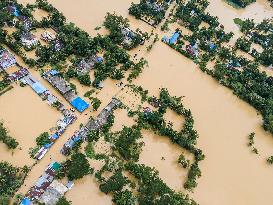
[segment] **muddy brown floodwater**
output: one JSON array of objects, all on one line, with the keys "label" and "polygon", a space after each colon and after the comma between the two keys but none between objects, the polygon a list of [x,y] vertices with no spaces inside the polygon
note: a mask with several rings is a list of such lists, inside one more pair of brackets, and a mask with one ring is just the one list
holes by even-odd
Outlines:
[{"label": "muddy brown floodwater", "polygon": [[[272,204],[273,198],[273,176],[272,167],[268,166],[265,161],[266,157],[273,155],[273,137],[262,129],[262,117],[257,114],[256,110],[233,95],[231,91],[220,85],[211,78],[197,69],[196,65],[159,41],[149,53],[144,52],[146,47],[142,47],[140,53],[149,61],[149,66],[135,82],[149,90],[150,94],[158,95],[158,87],[167,87],[172,95],[185,96],[184,105],[192,111],[195,121],[195,126],[200,136],[197,144],[205,153],[206,159],[200,163],[203,176],[198,180],[199,184],[193,193],[189,193],[200,205],[245,205]],[[102,23],[106,12],[115,12],[124,16],[128,16],[128,8],[133,0],[50,0],[50,2],[66,16],[68,20],[93,35],[97,34],[94,28]],[[147,146],[141,155],[141,163],[156,167],[160,172],[162,179],[175,189],[183,191],[183,182],[186,172],[176,166],[174,162],[181,150],[177,147],[171,144],[169,140],[161,139],[149,133],[145,133],[144,140]],[[19,87],[0,97],[0,102],[5,101],[1,108],[0,116],[6,119],[10,132],[16,136],[28,136],[27,131],[31,137],[35,136],[45,128],[40,126],[50,127],[55,120],[56,113],[43,105],[39,109],[46,117],[31,123],[31,114],[27,118],[30,123],[24,130],[16,129],[16,123],[9,123],[9,118],[17,120],[15,111],[10,115],[3,107],[7,102],[15,105],[14,99],[20,102],[24,91],[30,98],[32,104],[41,104],[26,87],[18,92]],[[273,17],[273,11],[266,0],[258,0],[245,9],[236,10],[223,1],[213,0],[207,10],[213,15],[217,15],[220,21],[228,30],[236,33],[237,38],[240,34],[237,27],[233,22],[233,18],[237,17],[244,18],[253,18],[258,22],[265,18]],[[111,204],[111,198],[100,193],[96,184],[91,178],[86,178],[77,182],[75,187],[66,196],[76,205],[86,204],[99,205]],[[24,193],[34,182],[50,161],[50,156],[54,156],[55,160],[62,160],[58,150],[64,142],[77,128],[81,122],[86,122],[88,118],[81,114],[78,121],[68,129],[66,133],[54,146],[42,161],[36,166],[27,179],[26,184],[20,191]],[[112,96],[119,89],[115,87],[115,82],[108,80],[107,85],[99,94],[99,98],[103,101],[102,107],[108,103]],[[247,135],[251,132],[256,132],[255,145],[259,149],[260,155],[253,154],[247,146]],[[129,17],[133,28],[139,28],[150,32],[151,28],[142,22]],[[8,154],[4,154],[4,158],[19,164],[8,156]],[[80,93],[88,90],[85,88],[79,88]],[[22,0],[18,2],[34,2],[29,0]],[[163,34],[158,29],[160,38]],[[163,155],[166,161],[160,159]],[[115,129],[122,129],[118,125]],[[16,158],[19,162],[22,158]],[[121,119],[126,119],[124,115]]]}]

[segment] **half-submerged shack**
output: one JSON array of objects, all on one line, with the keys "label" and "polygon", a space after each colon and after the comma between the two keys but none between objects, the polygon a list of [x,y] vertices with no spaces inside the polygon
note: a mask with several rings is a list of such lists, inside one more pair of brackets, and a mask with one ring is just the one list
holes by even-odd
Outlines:
[{"label": "half-submerged shack", "polygon": [[76,69],[78,74],[88,74],[94,67],[96,63],[101,63],[103,62],[103,58],[96,55],[94,55],[90,57],[85,59],[82,59],[77,66],[77,68]]},{"label": "half-submerged shack", "polygon": [[62,77],[58,71],[53,69],[43,73],[42,77],[48,81],[54,88],[58,90],[69,103],[76,109],[80,112],[82,112],[88,108],[89,106],[89,104],[83,100],[83,99],[76,95],[76,94],[75,90],[73,90],[69,83],[63,78]]},{"label": "half-submerged shack", "polygon": [[108,119],[110,115],[117,106],[120,105],[121,102],[115,98],[113,98],[111,102],[103,109],[97,117],[96,119],[92,119],[84,126],[78,131],[76,131],[72,137],[66,142],[61,150],[61,153],[65,155],[68,155],[76,143],[77,142],[82,140],[86,140],[89,132],[91,131],[95,131],[100,130],[103,125],[106,124]]},{"label": "half-submerged shack", "polygon": [[22,45],[29,49],[37,45],[39,41],[38,41],[37,37],[29,32],[27,32],[21,35],[21,39]]},{"label": "half-submerged shack", "polygon": [[10,67],[11,67],[16,64],[15,54],[14,56],[9,50],[5,49],[2,50],[0,50],[0,69],[6,70],[7,69]]},{"label": "half-submerged shack", "polygon": [[42,203],[44,203],[46,205],[55,205],[58,201],[68,190],[68,188],[64,185],[56,180],[54,180],[49,186],[46,191],[45,191],[43,195],[41,195],[39,202]]},{"label": "half-submerged shack", "polygon": [[30,189],[26,195],[26,199],[27,198],[32,201],[39,200],[41,196],[42,196],[53,181],[57,171],[59,170],[61,166],[60,164],[56,162],[52,162],[46,169],[44,173],[36,182],[34,186],[30,188]]},{"label": "half-submerged shack", "polygon": [[46,169],[44,173],[36,182],[34,186],[30,188],[30,189],[24,198],[21,202],[20,205],[28,205],[35,204],[38,202],[42,203],[46,205],[55,205],[58,201],[69,189],[69,188],[64,185],[56,180],[54,179],[57,171],[61,168],[61,164],[57,162],[53,161]]}]

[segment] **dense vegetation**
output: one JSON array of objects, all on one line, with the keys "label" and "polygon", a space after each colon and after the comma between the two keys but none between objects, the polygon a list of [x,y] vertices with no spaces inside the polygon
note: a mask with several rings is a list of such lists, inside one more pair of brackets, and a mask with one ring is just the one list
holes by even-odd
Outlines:
[{"label": "dense vegetation", "polygon": [[244,8],[254,2],[256,2],[256,0],[226,0],[229,2],[233,4],[234,4],[239,7]]},{"label": "dense vegetation", "polygon": [[[201,70],[215,78],[219,83],[232,89],[235,95],[247,102],[257,109],[263,116],[264,121],[263,125],[266,131],[273,133],[273,103],[272,105],[273,78],[267,76],[265,72],[260,72],[258,68],[260,63],[266,66],[272,65],[273,61],[272,54],[273,37],[270,28],[272,28],[272,20],[267,19],[257,25],[252,21],[248,19],[244,21],[238,19],[234,19],[246,37],[239,38],[236,43],[234,49],[224,45],[223,42],[229,42],[234,33],[225,33],[223,26],[219,24],[217,17],[210,16],[205,10],[209,3],[207,0],[196,1],[192,0],[184,4],[180,4],[173,17],[177,22],[193,31],[193,35],[181,35],[175,44],[168,44],[168,45],[187,57],[193,60],[198,64]],[[255,58],[254,62],[236,54],[236,49],[240,49],[250,54]],[[252,43],[260,44],[263,48],[262,54],[250,48]],[[203,21],[209,24],[209,28],[198,28]],[[214,64],[213,68],[206,67],[209,62]]]},{"label": "dense vegetation", "polygon": [[[141,73],[147,62],[142,59],[138,62],[132,61],[125,49],[130,49],[135,47],[144,42],[144,37],[148,35],[138,30],[135,32],[131,31],[128,26],[128,20],[114,14],[107,14],[104,25],[110,31],[110,35],[103,36],[99,35],[93,38],[86,32],[78,28],[72,23],[67,23],[64,15],[44,0],[38,0],[35,4],[27,7],[23,7],[15,1],[15,5],[22,14],[26,12],[28,18],[32,21],[31,28],[26,32],[30,33],[39,28],[47,29],[52,27],[56,34],[56,39],[49,42],[45,45],[38,44],[35,49],[36,59],[28,58],[20,42],[20,35],[25,32],[23,23],[18,20],[17,30],[10,35],[3,31],[2,36],[4,45],[5,44],[23,59],[26,64],[31,67],[35,67],[42,69],[45,65],[49,65],[60,71],[65,77],[72,78],[77,78],[81,84],[88,86],[100,87],[102,81],[108,78],[119,80],[124,79],[126,71],[131,71],[128,80],[135,78]],[[95,78],[91,80],[89,74],[76,73],[77,63],[84,59],[87,59],[100,53],[103,58],[103,62],[95,63],[94,67],[95,73]],[[50,14],[39,22],[32,17],[31,11],[37,8],[42,9]],[[0,11],[6,14],[6,9],[7,3],[2,3]],[[7,13],[8,18],[2,20],[11,21],[16,18],[9,13]],[[66,63],[69,58],[73,65],[68,68]],[[126,32],[123,32],[124,28]]]},{"label": "dense vegetation", "polygon": [[173,1],[167,0],[160,1],[156,0],[140,0],[140,3],[138,4],[132,3],[130,8],[129,9],[129,14],[135,16],[135,18],[140,19],[154,26],[158,25],[165,17],[166,10],[168,9],[169,5],[168,3]]},{"label": "dense vegetation", "polygon": [[69,180],[74,180],[79,179],[88,174],[92,171],[91,170],[88,160],[87,160],[85,155],[81,153],[76,153],[71,156],[70,164],[68,168],[68,172],[67,175]]},{"label": "dense vegetation", "polygon": [[17,147],[19,144],[16,140],[9,135],[7,130],[4,126],[3,122],[0,122],[0,141],[1,141],[5,144],[6,144],[9,149],[13,149],[17,148]]},{"label": "dense vegetation", "polygon": [[114,43],[121,45],[126,49],[130,49],[134,48],[143,43],[144,39],[149,34],[142,34],[140,30],[139,29],[135,32],[132,31],[129,27],[129,21],[128,19],[118,15],[114,14],[107,13],[107,15],[103,24],[110,32],[109,37]]},{"label": "dense vegetation", "polygon": [[[273,64],[273,35],[272,31],[273,23],[273,19],[264,19],[261,23],[257,24],[255,24],[253,20],[249,19],[243,20],[236,18],[238,19],[234,19],[234,22],[239,25],[241,32],[243,32],[245,36],[246,36],[250,39],[248,40],[244,38],[244,42],[241,42],[241,45],[243,45],[243,51],[247,52],[255,58],[255,60],[265,66],[269,66]],[[250,51],[249,47],[253,44],[257,44],[261,46],[262,48],[262,52],[258,52],[255,48]]]},{"label": "dense vegetation", "polygon": [[31,158],[34,158],[36,153],[37,153],[39,149],[40,149],[44,146],[50,144],[51,142],[49,138],[49,134],[48,132],[45,132],[41,133],[38,137],[37,135],[35,142],[36,140],[36,146],[34,147],[29,149],[29,154]]},{"label": "dense vegetation", "polygon": [[26,167],[21,168],[17,167],[13,167],[12,165],[7,162],[0,162],[0,203],[7,204],[9,203],[4,203],[4,201],[7,202],[9,202],[11,197],[12,197],[17,190],[22,184],[25,176],[28,171],[28,168]]},{"label": "dense vegetation", "polygon": [[69,201],[66,201],[68,200],[64,197],[61,197],[56,204],[57,205],[70,205],[73,204]]}]

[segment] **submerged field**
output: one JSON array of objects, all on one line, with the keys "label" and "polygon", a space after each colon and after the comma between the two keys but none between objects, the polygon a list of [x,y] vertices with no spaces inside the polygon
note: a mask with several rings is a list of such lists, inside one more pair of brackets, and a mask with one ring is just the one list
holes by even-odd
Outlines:
[{"label": "submerged field", "polygon": [[[138,54],[137,58],[143,57],[147,60],[149,65],[133,83],[149,91],[150,96],[158,96],[160,88],[167,88],[171,96],[183,96],[183,103],[187,109],[190,109],[194,119],[194,127],[198,133],[197,147],[201,149],[206,157],[199,165],[203,176],[197,180],[198,184],[193,192],[185,190],[183,186],[187,176],[187,170],[183,168],[176,162],[181,152],[193,162],[193,156],[167,138],[146,130],[141,130],[142,136],[141,141],[145,143],[139,156],[139,163],[156,168],[159,172],[159,176],[168,186],[176,191],[186,193],[200,205],[244,205],[271,204],[273,193],[273,176],[272,167],[266,163],[266,158],[273,155],[273,136],[262,128],[262,116],[251,106],[238,98],[227,88],[220,85],[213,78],[200,71],[193,62],[159,41],[154,46],[148,53],[145,46],[139,47],[129,52],[133,55]],[[34,162],[28,155],[29,148],[35,146],[35,138],[41,133],[55,126],[60,114],[44,102],[28,87],[21,87],[15,84],[14,88],[0,97],[0,116],[11,135],[16,138],[21,148],[12,152],[7,150],[4,144],[0,143],[0,160],[5,160],[17,166],[30,165]],[[67,20],[74,23],[94,37],[99,31],[93,29],[101,25],[107,12],[113,12],[128,18],[133,29],[139,28],[143,31],[151,32],[152,28],[143,22],[137,20],[127,13],[132,0],[114,0],[110,1],[102,0],[65,0],[49,0],[50,3],[66,16]],[[78,116],[77,122],[70,127],[49,152],[42,161],[35,166],[18,192],[25,193],[32,186],[48,164],[53,160],[60,161],[64,160],[64,156],[59,153],[62,146],[66,141],[81,125],[86,123],[90,115],[94,117],[110,102],[112,97],[120,91],[116,81],[108,79],[104,83],[105,87],[95,95],[103,102],[97,112],[86,111]],[[260,0],[239,11],[220,0],[211,1],[207,11],[213,15],[218,16],[220,21],[228,31],[233,31],[236,39],[241,34],[233,19],[237,17],[242,18],[253,18],[258,23],[264,19],[273,17],[273,10],[266,1]],[[75,182],[75,186],[66,194],[66,198],[76,205],[81,204],[104,205],[112,204],[111,195],[100,192],[99,185],[93,176],[89,175]],[[126,109],[114,110],[115,120],[110,132],[120,132],[124,126],[131,127],[136,123],[134,118],[129,118]],[[183,126],[185,119],[168,109],[164,116],[165,121],[173,123],[174,130],[180,130]],[[123,99],[123,103],[133,110],[138,106],[146,106],[146,104],[141,104],[139,99],[131,93],[126,93]],[[247,136],[252,132],[256,132],[255,145],[259,151],[258,155],[253,154],[247,146]],[[68,107],[70,107],[63,97],[44,80],[40,78],[38,71],[32,71],[33,75],[38,78],[47,87]],[[75,80],[70,81],[77,86],[78,95],[82,96],[91,88],[80,84]],[[101,166],[98,160],[91,161],[91,166],[98,170]],[[165,35],[158,27],[156,31],[160,39]],[[37,11],[34,16],[45,16],[45,12]],[[103,152],[105,147],[98,146],[94,148]],[[27,0],[20,0],[19,3],[34,3]],[[273,75],[272,69],[265,72],[269,75]],[[134,0],[135,4],[140,1]],[[264,70],[269,68],[260,67]]]}]

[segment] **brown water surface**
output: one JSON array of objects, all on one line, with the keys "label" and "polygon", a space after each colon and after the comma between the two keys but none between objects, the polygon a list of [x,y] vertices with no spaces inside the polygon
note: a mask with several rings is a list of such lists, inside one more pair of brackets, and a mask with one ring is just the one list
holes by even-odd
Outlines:
[{"label": "brown water surface", "polygon": [[[204,151],[206,158],[200,165],[203,176],[198,180],[199,184],[194,193],[189,193],[197,202],[203,205],[246,205],[271,204],[273,200],[273,176],[272,167],[268,166],[265,161],[266,157],[273,155],[273,137],[262,129],[262,117],[257,114],[256,110],[238,98],[228,89],[220,85],[210,77],[200,71],[194,63],[160,42],[157,42],[150,53],[144,52],[145,47],[139,52],[149,61],[149,68],[145,69],[135,83],[149,90],[151,95],[158,95],[158,87],[167,87],[172,95],[185,96],[184,101],[186,107],[191,109],[195,120],[195,127],[200,135],[198,146]],[[106,12],[115,12],[127,17],[131,0],[117,0],[113,1],[99,0],[65,0],[50,0],[68,19],[92,35],[98,33],[92,29],[102,23]],[[183,170],[177,168],[174,161],[180,151],[163,140],[158,140],[153,136],[146,134],[145,138],[147,146],[141,155],[141,162],[156,167],[160,172],[160,176],[172,187],[179,190],[186,174]],[[212,15],[217,15],[220,21],[228,31],[236,32],[236,37],[240,35],[237,27],[232,20],[237,17],[244,18],[254,18],[256,22],[260,22],[263,18],[273,17],[272,9],[265,0],[258,0],[245,9],[237,10],[228,5],[224,1],[213,0],[208,10]],[[66,195],[75,205],[88,204],[111,204],[110,198],[99,193],[96,183],[88,177],[76,183],[76,186]],[[21,189],[22,193],[33,183],[50,161],[50,156],[57,160],[62,160],[59,149],[66,140],[78,127],[81,122],[88,121],[84,114],[80,118],[54,146],[45,158],[36,166],[27,179],[26,186]],[[105,88],[98,94],[103,102],[101,109],[108,103],[112,96],[119,90],[113,81],[107,79]],[[247,146],[247,135],[251,132],[256,132],[255,144],[261,155],[254,155]],[[138,27],[147,31],[152,29],[142,22],[130,17],[131,24],[134,29]],[[161,162],[161,155],[167,160]],[[42,123],[34,122],[35,127]],[[9,95],[15,96],[12,90]],[[12,126],[7,125],[11,131]],[[164,36],[160,33],[160,37]]]}]

